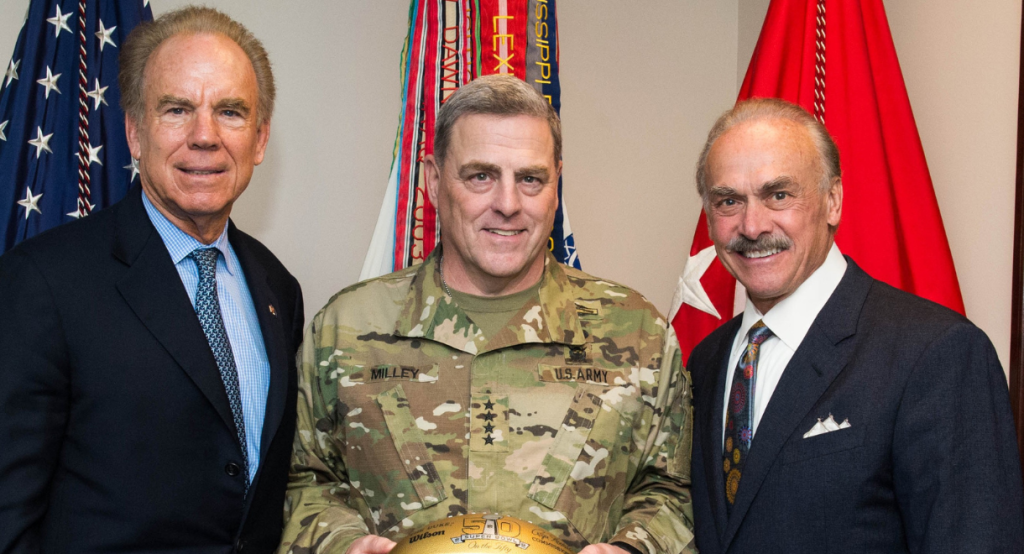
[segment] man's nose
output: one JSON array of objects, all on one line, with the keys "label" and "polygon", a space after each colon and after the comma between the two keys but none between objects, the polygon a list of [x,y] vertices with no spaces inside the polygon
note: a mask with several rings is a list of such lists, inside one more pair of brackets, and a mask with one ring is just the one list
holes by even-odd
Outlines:
[{"label": "man's nose", "polygon": [[493,204],[493,209],[506,217],[511,217],[520,211],[522,204],[519,190],[513,178],[502,178],[499,182],[496,188]]},{"label": "man's nose", "polygon": [[750,239],[755,239],[763,234],[772,232],[771,210],[770,210],[758,201],[749,202],[745,205],[740,226],[740,231],[742,235]]},{"label": "man's nose", "polygon": [[190,148],[197,149],[207,149],[216,148],[219,144],[219,136],[216,122],[213,113],[197,110],[192,121],[188,139]]}]

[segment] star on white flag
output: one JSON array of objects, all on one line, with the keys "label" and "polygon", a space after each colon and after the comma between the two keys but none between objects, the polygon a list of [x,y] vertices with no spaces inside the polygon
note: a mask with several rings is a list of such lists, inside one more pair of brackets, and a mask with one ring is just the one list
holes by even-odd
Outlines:
[{"label": "star on white flag", "polygon": [[693,256],[689,257],[684,267],[683,274],[680,276],[670,312],[669,321],[673,320],[679,309],[684,303],[720,319],[720,315],[699,281],[717,256],[713,245],[705,248]]},{"label": "star on white flag", "polygon": [[100,39],[99,49],[102,53],[105,44],[109,44],[114,47],[117,47],[111,37],[117,26],[112,27],[108,29],[104,27],[102,20],[99,20],[99,31],[95,33],[95,36]]},{"label": "star on white flag", "polygon": [[32,211],[35,211],[41,214],[42,213],[38,206],[38,202],[43,194],[33,195],[30,188],[26,187],[26,197],[16,203],[19,205],[26,208],[25,219],[27,220]]},{"label": "star on white flag", "polygon": [[53,75],[50,66],[46,66],[47,77],[45,78],[37,80],[37,83],[45,87],[45,97],[47,100],[51,90],[55,90],[59,95],[61,92],[57,86],[57,80],[62,74]]},{"label": "star on white flag", "polygon": [[12,59],[10,63],[9,67],[5,73],[5,86],[9,85],[13,80],[18,80],[19,78],[17,71],[21,60],[16,61]]},{"label": "star on white flag", "polygon": [[55,37],[59,37],[61,29],[68,31],[73,36],[72,30],[68,27],[67,20],[72,14],[72,12],[63,15],[58,4],[56,7],[56,14],[53,18],[48,18],[47,22],[55,26]]},{"label": "star on white flag", "polygon": [[27,143],[37,148],[37,160],[40,156],[42,151],[44,151],[52,153],[52,149],[47,145],[53,134],[53,133],[44,136],[41,127],[37,127],[37,135],[35,139],[30,139]]},{"label": "star on white flag", "polygon": [[110,87],[100,87],[98,79],[95,79],[95,86],[93,90],[86,93],[87,96],[94,99],[94,110],[97,110],[101,104],[108,105],[104,96],[106,90]]},{"label": "star on white flag", "polygon": [[7,139],[5,134],[4,133],[5,128],[6,128],[9,123],[9,120],[5,120],[7,121],[0,122],[0,140],[6,141]]}]

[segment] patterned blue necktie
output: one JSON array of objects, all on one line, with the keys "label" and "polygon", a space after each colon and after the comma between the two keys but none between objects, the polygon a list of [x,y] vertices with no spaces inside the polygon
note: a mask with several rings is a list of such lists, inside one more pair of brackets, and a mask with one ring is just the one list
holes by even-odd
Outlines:
[{"label": "patterned blue necktie", "polygon": [[238,376],[231,346],[223,323],[217,291],[216,280],[216,268],[219,252],[216,248],[197,248],[188,255],[197,263],[200,278],[196,294],[195,309],[206,337],[211,348],[227,394],[237,432],[243,460],[247,489],[249,471],[245,428]]},{"label": "patterned blue necktie", "polygon": [[725,424],[725,441],[723,447],[723,470],[725,477],[726,505],[728,514],[735,502],[739,483],[753,437],[753,407],[756,378],[756,371],[760,345],[773,335],[772,331],[759,319],[750,329],[748,344],[735,369],[732,387],[728,399]]}]

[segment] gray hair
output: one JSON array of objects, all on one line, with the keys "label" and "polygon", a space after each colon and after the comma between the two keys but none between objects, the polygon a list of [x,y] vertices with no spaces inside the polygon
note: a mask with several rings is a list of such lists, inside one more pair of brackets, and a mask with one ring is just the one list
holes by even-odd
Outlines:
[{"label": "gray hair", "polygon": [[840,158],[838,150],[826,127],[800,106],[776,98],[752,98],[738,103],[731,109],[718,118],[711,130],[697,164],[696,173],[697,190],[706,207],[708,200],[708,170],[707,165],[709,153],[716,140],[733,127],[745,122],[761,120],[782,120],[791,122],[804,127],[808,132],[816,148],[820,161],[822,178],[819,184],[820,190],[823,194],[828,192],[834,179],[841,176]]},{"label": "gray hair", "polygon": [[495,74],[480,77],[460,88],[447,99],[438,113],[435,124],[434,153],[438,166],[443,166],[450,142],[453,128],[458,119],[465,115],[528,116],[538,117],[546,120],[551,131],[554,144],[553,156],[556,163],[561,159],[562,143],[560,120],[551,104],[530,85],[514,76]]},{"label": "gray hair", "polygon": [[235,42],[246,54],[255,72],[258,89],[258,99],[256,108],[257,124],[269,121],[272,115],[276,91],[271,65],[267,54],[262,44],[245,26],[219,11],[211,8],[195,6],[187,6],[164,14],[152,21],[141,23],[131,32],[123,44],[119,56],[119,84],[121,92],[121,106],[128,117],[140,122],[145,113],[144,80],[145,68],[153,52],[166,40],[177,35],[220,34]]}]

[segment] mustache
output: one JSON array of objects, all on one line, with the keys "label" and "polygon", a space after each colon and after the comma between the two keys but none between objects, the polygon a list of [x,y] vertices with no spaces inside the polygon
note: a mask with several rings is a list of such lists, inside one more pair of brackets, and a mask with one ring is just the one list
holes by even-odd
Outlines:
[{"label": "mustache", "polygon": [[753,240],[747,238],[740,235],[732,239],[727,243],[726,248],[731,251],[738,252],[778,250],[788,250],[792,245],[792,241],[785,236],[767,235],[762,235]]}]

